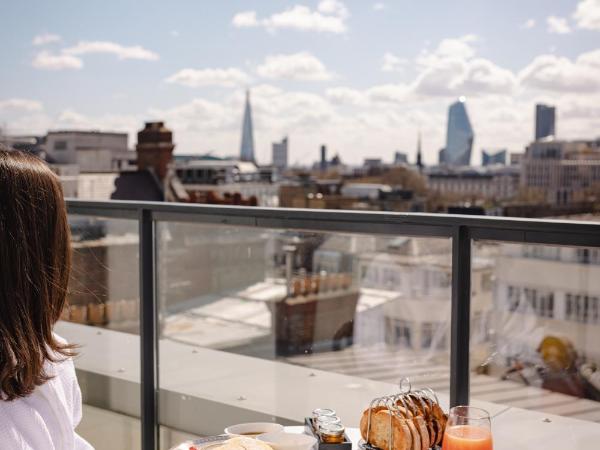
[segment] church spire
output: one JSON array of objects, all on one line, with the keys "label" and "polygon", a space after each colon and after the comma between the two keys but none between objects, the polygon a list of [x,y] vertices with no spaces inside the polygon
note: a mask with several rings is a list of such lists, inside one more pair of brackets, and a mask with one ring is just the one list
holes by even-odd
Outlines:
[{"label": "church spire", "polygon": [[420,129],[418,133],[417,151],[416,164],[420,172],[422,171],[423,167],[422,159],[421,138],[421,134]]},{"label": "church spire", "polygon": [[250,91],[246,89],[246,98],[245,105],[242,128],[242,135],[240,155],[240,159],[243,161],[255,162],[254,149],[253,127],[251,110],[250,99]]}]

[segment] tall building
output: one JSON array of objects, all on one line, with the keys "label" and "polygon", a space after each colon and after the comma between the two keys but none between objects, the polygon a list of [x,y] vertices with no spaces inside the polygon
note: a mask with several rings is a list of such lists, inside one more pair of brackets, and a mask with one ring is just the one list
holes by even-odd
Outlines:
[{"label": "tall building", "polygon": [[398,151],[396,151],[394,155],[394,165],[408,164],[408,158],[406,153]]},{"label": "tall building", "polygon": [[276,142],[272,143],[272,165],[279,169],[285,169],[288,164],[288,137],[284,137],[280,143]]},{"label": "tall building", "polygon": [[474,135],[465,106],[465,97],[460,97],[458,101],[449,106],[448,117],[447,134],[446,147],[439,152],[439,163],[449,165],[470,165],[471,153]]},{"label": "tall building", "polygon": [[555,108],[556,107],[542,104],[536,104],[535,133],[535,141],[549,136],[555,136]]},{"label": "tall building", "polygon": [[482,150],[482,165],[485,166],[497,164],[506,165],[507,150],[503,149],[504,150],[499,150],[493,153],[490,151]]},{"label": "tall building", "polygon": [[600,184],[600,139],[587,141],[583,140],[571,141],[564,141],[546,138],[531,143],[526,149],[521,162],[521,187],[530,191],[536,191],[546,198],[547,203],[558,204],[567,204],[585,200],[591,191]]},{"label": "tall building", "polygon": [[321,155],[320,162],[320,170],[324,172],[327,168],[327,150],[325,145],[322,145],[320,149],[320,157]]},{"label": "tall building", "polygon": [[248,89],[246,92],[246,98],[242,128],[241,155],[240,160],[248,162],[255,162],[253,128],[250,100],[250,93]]}]

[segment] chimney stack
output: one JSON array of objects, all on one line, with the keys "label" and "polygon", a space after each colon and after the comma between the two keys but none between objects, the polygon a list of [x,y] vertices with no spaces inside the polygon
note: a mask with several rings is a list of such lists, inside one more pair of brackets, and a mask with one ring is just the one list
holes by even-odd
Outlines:
[{"label": "chimney stack", "polygon": [[321,154],[320,167],[321,171],[325,171],[327,168],[327,150],[325,145],[322,145],[320,151],[321,149]]},{"label": "chimney stack", "polygon": [[172,132],[164,126],[164,122],[146,122],[144,128],[138,132],[137,138],[138,138],[136,147],[138,170],[152,169],[161,182],[167,175],[169,167],[172,161],[172,154],[175,146],[172,141]]}]

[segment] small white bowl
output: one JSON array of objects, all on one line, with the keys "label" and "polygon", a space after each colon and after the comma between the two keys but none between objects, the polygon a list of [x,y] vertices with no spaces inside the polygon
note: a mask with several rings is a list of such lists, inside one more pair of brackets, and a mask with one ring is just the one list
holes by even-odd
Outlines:
[{"label": "small white bowl", "polygon": [[257,436],[257,439],[270,445],[275,450],[311,450],[315,449],[317,445],[317,441],[314,437],[303,434],[288,433],[280,432],[278,433],[268,433]]},{"label": "small white bowl", "polygon": [[280,424],[268,422],[256,422],[254,423],[245,423],[233,425],[225,428],[224,433],[230,436],[239,436],[256,437],[259,435],[267,433],[271,434],[276,433],[281,433],[285,428]]}]

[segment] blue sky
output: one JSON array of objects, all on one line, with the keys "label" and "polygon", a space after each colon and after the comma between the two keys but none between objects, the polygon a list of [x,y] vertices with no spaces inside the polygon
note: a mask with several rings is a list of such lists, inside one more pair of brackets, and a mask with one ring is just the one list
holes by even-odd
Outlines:
[{"label": "blue sky", "polygon": [[254,1],[90,1],[58,0],[7,2],[1,6],[4,25],[0,30],[4,68],[0,73],[0,125],[9,133],[38,133],[57,128],[90,128],[131,132],[130,145],[135,143],[134,133],[146,120],[164,119],[174,131],[178,152],[230,155],[239,152],[243,91],[251,87],[258,161],[269,163],[271,142],[289,134],[293,162],[308,163],[317,157],[319,144],[326,143],[346,161],[358,164],[364,157],[380,156],[389,161],[396,149],[414,155],[417,132],[421,129],[426,162],[434,163],[438,149],[444,145],[447,107],[458,95],[465,95],[475,134],[475,164],[481,148],[504,148],[519,152],[531,140],[535,101],[558,105],[558,135],[568,139],[600,136],[600,0],[562,1],[342,1],[338,0]]}]

